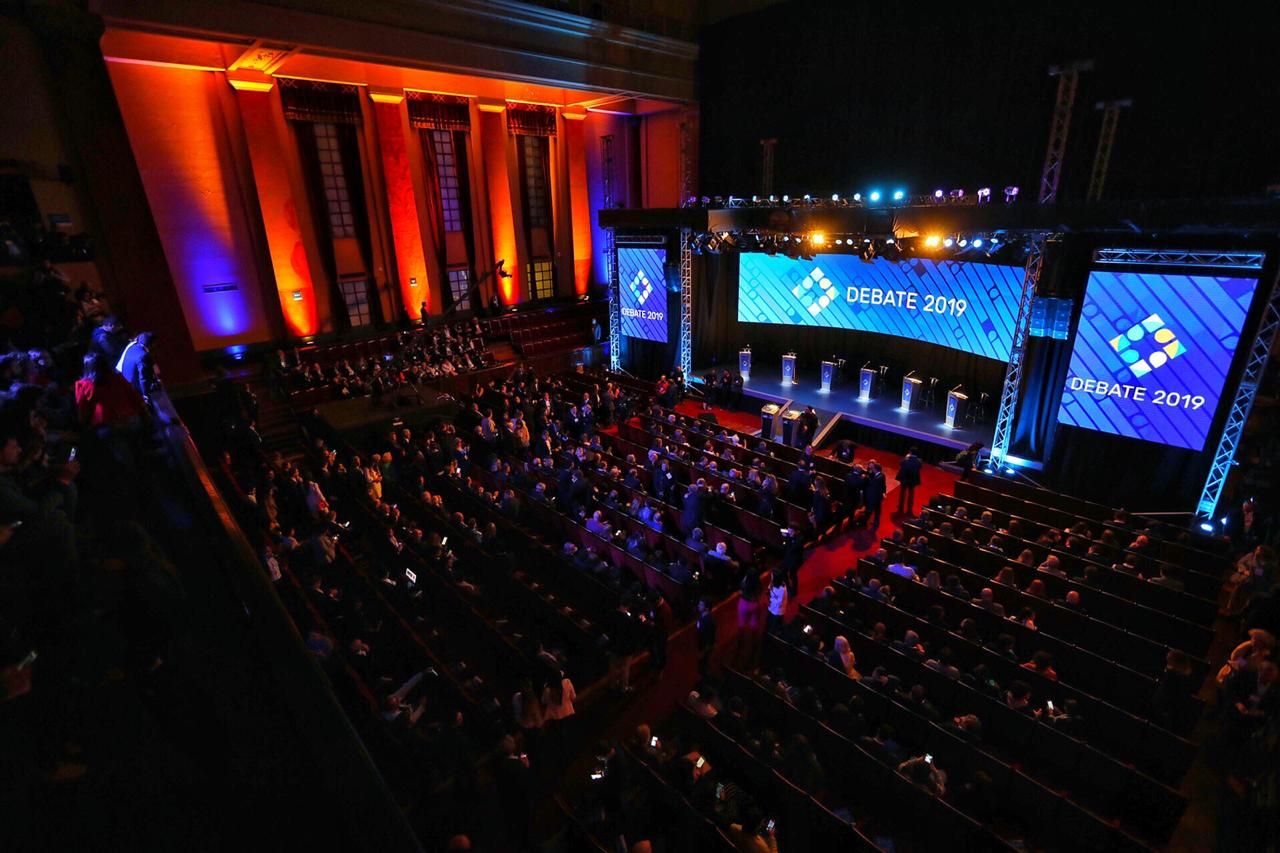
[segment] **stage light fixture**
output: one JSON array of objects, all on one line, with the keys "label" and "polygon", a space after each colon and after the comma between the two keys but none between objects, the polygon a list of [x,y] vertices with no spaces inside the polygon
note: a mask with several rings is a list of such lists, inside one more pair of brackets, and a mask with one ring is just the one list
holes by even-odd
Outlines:
[{"label": "stage light fixture", "polygon": [[759,204],[760,202],[760,196],[754,194],[751,198],[752,203],[755,204]]},{"label": "stage light fixture", "polygon": [[826,244],[826,235],[822,232],[812,232],[809,236],[809,242],[813,245],[818,246],[822,246]]},{"label": "stage light fixture", "polygon": [[945,193],[943,189],[938,189],[934,192],[933,196],[935,200],[941,202],[945,197]]},{"label": "stage light fixture", "polygon": [[788,204],[790,203],[790,196],[786,194],[785,193],[782,197],[782,202]]},{"label": "stage light fixture", "polygon": [[942,243],[941,238],[937,235],[928,235],[925,239],[924,243],[927,248],[936,248]]},{"label": "stage light fixture", "polygon": [[984,187],[977,190],[977,200],[979,204],[990,203],[991,191],[989,187]]},{"label": "stage light fixture", "polygon": [[811,195],[806,193],[803,197],[803,201],[807,204],[811,203],[812,199]]},{"label": "stage light fixture", "polygon": [[860,203],[862,201],[862,197],[861,193],[854,193],[853,200]]},{"label": "stage light fixture", "polygon": [[969,242],[967,238],[961,237],[958,242],[959,248],[965,248],[968,246]]},{"label": "stage light fixture", "polygon": [[831,199],[832,202],[838,203],[840,199],[839,195],[837,194],[832,194]]},{"label": "stage light fixture", "polygon": [[943,241],[943,246],[946,248],[951,248],[954,246],[955,242],[954,238],[950,237],[946,237]]},{"label": "stage light fixture", "polygon": [[1210,522],[1202,522],[1199,526],[1202,531],[1206,533],[1213,533],[1215,529],[1213,524]]},{"label": "stage light fixture", "polygon": [[771,204],[776,204],[778,200],[776,195],[772,194],[767,198]]},{"label": "stage light fixture", "polygon": [[973,240],[972,243],[973,248],[978,249],[982,248],[984,241],[979,237]]},{"label": "stage light fixture", "polygon": [[894,245],[896,244],[896,240],[892,237],[885,239],[885,244],[888,245]]},{"label": "stage light fixture", "polygon": [[1006,186],[1004,189],[1004,195],[1006,203],[1012,203],[1017,199],[1019,192],[1019,187],[1015,186]]},{"label": "stage light fixture", "polygon": [[835,243],[837,245],[843,245],[844,241],[842,238],[836,238]]},{"label": "stage light fixture", "polygon": [[904,190],[899,189],[894,191],[892,197],[894,201],[902,201],[906,195]]},{"label": "stage light fixture", "polygon": [[869,195],[868,198],[871,203],[878,203],[881,199],[881,193],[877,190],[872,190]]},{"label": "stage light fixture", "polygon": [[953,189],[948,194],[951,201],[956,202],[963,200],[965,193],[963,189]]}]

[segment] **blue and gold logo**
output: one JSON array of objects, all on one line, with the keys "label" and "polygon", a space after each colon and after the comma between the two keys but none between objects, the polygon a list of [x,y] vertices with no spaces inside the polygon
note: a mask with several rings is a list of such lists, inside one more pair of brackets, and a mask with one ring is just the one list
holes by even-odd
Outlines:
[{"label": "blue and gold logo", "polygon": [[[1186,347],[1181,344],[1175,333],[1158,314],[1153,314],[1110,340],[1110,345],[1126,364],[1135,378],[1140,378],[1187,352]],[[1149,335],[1154,346],[1148,343],[1140,347]]]}]

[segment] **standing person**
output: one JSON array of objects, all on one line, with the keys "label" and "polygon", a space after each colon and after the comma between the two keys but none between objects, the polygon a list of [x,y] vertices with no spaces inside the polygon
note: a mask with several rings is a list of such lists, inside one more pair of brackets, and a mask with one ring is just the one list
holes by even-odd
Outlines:
[{"label": "standing person", "polygon": [[896,476],[896,480],[899,484],[899,491],[898,512],[914,515],[914,492],[921,482],[922,461],[915,447],[911,447],[901,463]]},{"label": "standing person", "polygon": [[699,599],[697,606],[697,613],[696,630],[699,655],[698,668],[700,676],[705,679],[708,674],[711,657],[713,653],[716,640],[717,628],[709,599],[705,597]]},{"label": "standing person", "polygon": [[784,526],[782,530],[783,546],[783,554],[779,569],[785,581],[788,593],[793,599],[798,593],[798,573],[804,559],[804,545],[794,528]]},{"label": "standing person", "polygon": [[737,611],[738,624],[737,651],[735,655],[735,664],[743,671],[753,670],[756,661],[765,608],[762,600],[762,590],[759,576],[754,570],[749,570],[744,574],[740,587],[740,595]]},{"label": "standing person", "polygon": [[572,682],[562,670],[544,687],[541,699],[543,708],[544,728],[549,747],[557,753],[562,754],[567,740],[569,720],[575,713],[574,703],[576,692]]},{"label": "standing person", "polygon": [[512,698],[512,708],[515,725],[521,733],[521,740],[526,753],[538,755],[540,738],[544,724],[544,714],[541,702],[534,688],[532,680],[527,677],[521,680],[518,691]]},{"label": "standing person", "polygon": [[651,651],[654,670],[660,673],[664,670],[667,662],[668,648],[668,639],[674,623],[674,613],[661,590],[656,590],[650,617],[653,627],[651,639],[652,645]]},{"label": "standing person", "polygon": [[93,331],[89,347],[90,353],[95,353],[101,356],[105,364],[113,368],[117,365],[128,343],[128,338],[118,317],[110,315],[102,320],[100,326]]},{"label": "standing person", "polygon": [[796,446],[802,448],[806,447],[810,442],[817,430],[819,421],[814,406],[808,405],[799,417],[799,427]]},{"label": "standing person", "polygon": [[772,576],[769,597],[767,623],[767,634],[779,635],[783,627],[785,614],[788,602],[787,588],[785,576],[779,571],[775,571]]},{"label": "standing person", "polygon": [[881,521],[882,505],[887,489],[886,479],[882,469],[877,461],[873,460],[869,462],[866,483],[864,489],[864,503],[866,508],[864,519],[868,527],[873,533],[877,531]]},{"label": "standing person", "polygon": [[146,403],[151,404],[151,395],[159,386],[158,376],[150,348],[154,342],[155,335],[151,332],[142,332],[126,345],[116,365],[116,369],[142,396]]}]

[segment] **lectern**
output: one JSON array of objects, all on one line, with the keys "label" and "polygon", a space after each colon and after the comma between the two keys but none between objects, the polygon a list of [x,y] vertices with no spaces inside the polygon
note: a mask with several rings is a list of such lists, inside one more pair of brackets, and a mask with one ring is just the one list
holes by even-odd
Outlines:
[{"label": "lectern", "polygon": [[910,411],[912,403],[922,381],[908,373],[903,379],[901,395],[901,408],[905,411]]},{"label": "lectern", "polygon": [[752,361],[752,353],[750,348],[743,348],[739,354],[739,371],[744,381],[748,380],[750,376]]},{"label": "lectern", "polygon": [[946,407],[945,425],[949,428],[956,428],[956,422],[963,418],[965,405],[968,398],[966,394],[958,388],[948,391]]},{"label": "lectern", "polygon": [[858,399],[865,402],[870,400],[876,374],[876,370],[869,367],[863,367],[859,373],[859,392]]},{"label": "lectern", "polygon": [[775,418],[780,411],[780,406],[773,404],[765,404],[761,410],[761,438],[768,440],[772,440],[774,432],[774,424]]},{"label": "lectern", "polygon": [[790,353],[782,355],[782,384],[787,385],[795,383],[795,367],[796,357],[795,353]]},{"label": "lectern", "polygon": [[782,417],[782,443],[788,446],[792,446],[794,437],[797,432],[797,424],[802,412],[798,410],[793,409],[787,411]]},{"label": "lectern", "polygon": [[830,393],[833,382],[836,365],[834,361],[822,361],[820,368],[820,392],[825,393]]}]

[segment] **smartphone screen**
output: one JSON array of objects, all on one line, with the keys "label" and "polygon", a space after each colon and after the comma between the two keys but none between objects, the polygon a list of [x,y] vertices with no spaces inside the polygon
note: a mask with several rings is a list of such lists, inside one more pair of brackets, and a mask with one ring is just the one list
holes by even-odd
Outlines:
[{"label": "smartphone screen", "polygon": [[933,764],[933,756],[930,754],[926,754],[924,757],[925,762],[929,764]]},{"label": "smartphone screen", "polygon": [[696,769],[701,769],[705,766],[706,761],[705,757],[699,757],[696,763]]},{"label": "smartphone screen", "polygon": [[657,736],[652,736],[650,743],[651,748],[658,748],[659,740]]}]

